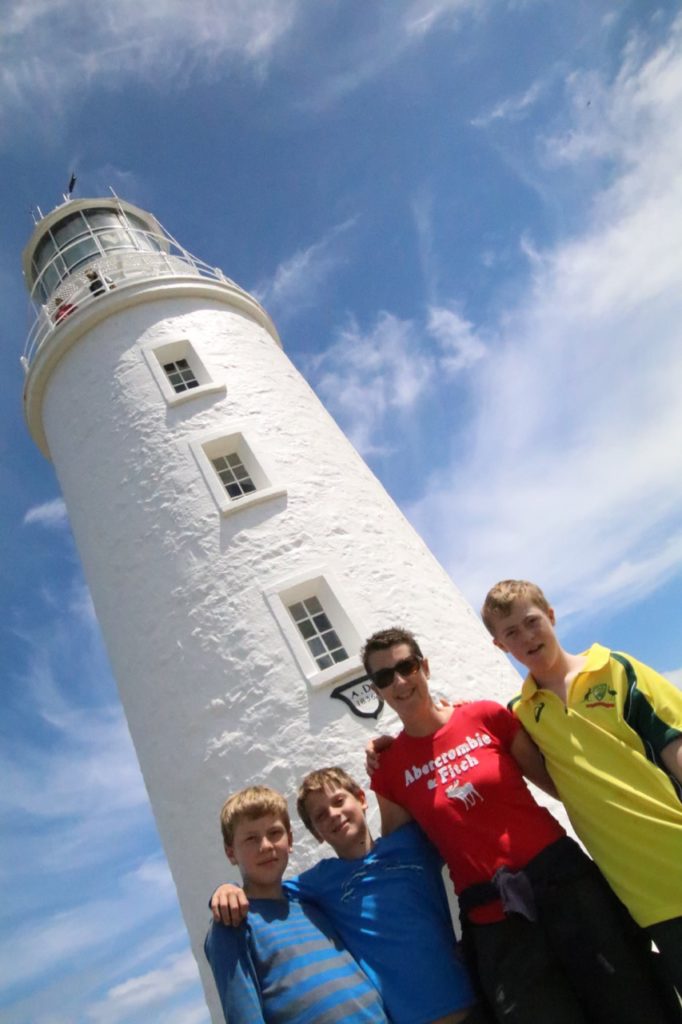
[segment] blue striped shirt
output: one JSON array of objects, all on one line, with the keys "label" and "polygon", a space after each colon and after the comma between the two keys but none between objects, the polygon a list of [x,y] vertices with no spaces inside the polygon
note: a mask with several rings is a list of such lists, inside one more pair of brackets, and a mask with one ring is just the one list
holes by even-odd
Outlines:
[{"label": "blue striped shirt", "polygon": [[252,899],[247,921],[237,928],[213,924],[205,941],[205,951],[213,972],[225,1015],[230,1024],[330,1024],[343,1021],[351,1024],[385,1024],[386,1018],[378,992],[338,939],[322,912],[309,904],[283,900]]}]

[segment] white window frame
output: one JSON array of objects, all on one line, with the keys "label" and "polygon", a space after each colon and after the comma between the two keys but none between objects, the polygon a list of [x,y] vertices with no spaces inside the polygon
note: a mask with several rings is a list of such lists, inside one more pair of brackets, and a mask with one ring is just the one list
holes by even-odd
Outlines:
[{"label": "white window frame", "polygon": [[[283,579],[263,590],[264,597],[284,636],[305,678],[313,689],[317,689],[364,672],[359,653],[365,634],[359,626],[360,621],[334,575],[324,568],[317,568]],[[312,596],[317,596],[349,656],[346,660],[320,670],[289,610],[290,606]]]},{"label": "white window frame", "polygon": [[[143,354],[153,376],[167,404],[172,407],[204,395],[226,392],[226,384],[213,379],[209,371],[192,342],[185,337],[174,341],[152,342],[143,347]],[[177,359],[186,359],[199,385],[178,393],[174,389],[164,368],[165,363],[178,361]]]},{"label": "white window frame", "polygon": [[[203,477],[221,515],[228,516],[252,506],[287,494],[287,489],[274,483],[260,456],[256,455],[253,447],[238,424],[230,424],[229,429],[202,435],[190,441],[189,445]],[[238,498],[230,498],[211,459],[233,453],[237,453],[256,489]]]}]

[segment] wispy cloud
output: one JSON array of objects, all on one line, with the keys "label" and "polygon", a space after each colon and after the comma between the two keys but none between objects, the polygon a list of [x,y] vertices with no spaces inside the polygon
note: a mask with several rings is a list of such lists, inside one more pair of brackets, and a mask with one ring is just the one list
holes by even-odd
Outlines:
[{"label": "wispy cloud", "polygon": [[[88,1009],[88,1017],[95,1024],[115,1024],[127,1018],[131,1011],[147,1010],[153,1012],[154,1006],[167,1001],[171,997],[196,984],[197,968],[193,956],[188,951],[168,957],[159,968],[129,979],[109,989],[104,999]],[[203,1016],[197,1020],[208,1019],[205,1005],[202,1009]]]},{"label": "wispy cloud", "polygon": [[491,6],[490,0],[410,0],[399,8],[394,5],[369,7],[370,16],[365,25],[351,37],[352,42],[335,54],[336,61],[321,74],[315,90],[308,90],[307,97],[299,104],[302,108],[318,113],[344,99],[350,94],[378,77],[394,64],[408,51],[422,45],[427,37],[437,30],[449,30],[455,32],[463,29],[472,16],[480,19]]},{"label": "wispy cloud", "polygon": [[[455,578],[476,603],[494,579],[518,575],[536,577],[562,602],[564,611],[585,611],[607,599],[615,606],[642,596],[678,571],[682,549],[682,449],[675,439],[682,436],[680,323],[682,319],[682,176],[682,128],[678,117],[682,96],[682,18],[673,26],[670,42],[648,55],[630,43],[614,81],[600,80],[601,103],[608,112],[602,132],[575,119],[549,143],[564,161],[588,161],[608,153],[613,168],[608,186],[586,200],[587,226],[583,233],[534,256],[531,282],[523,298],[499,323],[499,342],[475,374],[475,418],[470,426],[470,446],[410,510],[412,519],[439,552]],[[569,87],[581,93],[584,83],[574,76]]]},{"label": "wispy cloud", "polygon": [[336,269],[344,260],[341,238],[354,226],[355,219],[351,218],[330,229],[322,238],[305,248],[298,250],[279,265],[269,279],[260,282],[252,291],[262,304],[278,317],[291,316],[296,312],[313,304],[319,299],[320,292]]},{"label": "wispy cloud", "polygon": [[546,87],[546,80],[536,80],[522,94],[508,97],[497,103],[491,110],[472,119],[471,124],[477,127],[486,127],[496,120],[518,120],[527,115],[542,94]]},{"label": "wispy cloud", "polygon": [[433,30],[440,23],[447,19],[451,24],[461,17],[466,13],[476,11],[480,14],[482,8],[487,5],[468,0],[412,0],[403,16],[404,29],[408,37],[421,37]]},{"label": "wispy cloud", "polygon": [[[34,907],[29,901],[25,922],[0,942],[0,987],[6,991],[33,978],[40,988],[46,983],[55,967],[68,966],[70,973],[104,956],[105,951],[120,943],[122,937],[138,934],[152,921],[174,909],[174,893],[165,886],[156,887],[147,877],[130,877],[114,894],[91,899],[58,912],[46,912],[43,899]],[[184,984],[190,972],[184,958],[181,974]],[[45,889],[50,883],[50,877],[48,873],[41,878]],[[108,882],[103,876],[101,890],[111,890]],[[196,982],[196,966],[192,958],[186,954],[193,967]]]},{"label": "wispy cloud", "polygon": [[333,344],[311,362],[310,374],[318,391],[327,405],[338,418],[356,447],[365,455],[386,452],[405,426],[404,417],[441,377],[450,378],[473,365],[485,355],[485,347],[472,326],[455,310],[442,307],[429,307],[424,324],[399,318],[388,312],[382,312],[371,329],[364,333],[353,319],[341,330]]},{"label": "wispy cloud", "polygon": [[230,0],[218,7],[210,0],[198,0],[190,5],[176,0],[160,0],[152,6],[129,0],[121,0],[114,6],[101,0],[18,0],[5,12],[1,47],[0,99],[6,112],[40,104],[44,116],[64,113],[66,99],[94,82],[117,84],[124,78],[132,78],[158,89],[171,76],[176,84],[192,72],[210,76],[227,60],[262,74],[272,55],[292,27],[300,5],[299,0]]},{"label": "wispy cloud", "polygon": [[65,504],[63,498],[56,498],[47,502],[28,509],[24,516],[23,521],[24,525],[32,525],[36,524],[51,528],[65,526],[68,522],[68,518]]}]

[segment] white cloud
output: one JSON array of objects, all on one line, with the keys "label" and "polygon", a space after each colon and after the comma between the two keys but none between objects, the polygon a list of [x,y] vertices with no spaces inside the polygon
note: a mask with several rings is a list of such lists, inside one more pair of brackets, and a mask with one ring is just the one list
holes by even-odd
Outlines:
[{"label": "white cloud", "polygon": [[280,317],[293,313],[313,304],[319,297],[320,291],[344,258],[337,242],[355,224],[355,219],[351,218],[331,228],[323,237],[306,248],[296,251],[291,257],[279,264],[271,278],[252,289],[253,293],[264,306]]},{"label": "white cloud", "polygon": [[[70,973],[84,968],[86,964],[104,957],[107,949],[117,946],[128,937],[129,947],[135,950],[142,930],[153,921],[176,913],[175,892],[155,884],[143,874],[137,876],[131,872],[123,886],[111,896],[94,898],[58,912],[50,912],[44,896],[51,883],[50,875],[38,876],[41,899],[37,899],[36,890],[26,891],[26,917],[30,915],[31,919],[5,935],[0,942],[0,989],[7,989],[33,979],[42,986],[55,967],[61,967]],[[172,958],[185,985],[190,972],[184,955]],[[197,967],[190,955],[185,954],[193,968],[193,982],[197,977]],[[110,888],[109,880],[103,875],[101,883],[102,892]],[[177,943],[177,933],[173,930],[172,939]]]},{"label": "white cloud", "polygon": [[547,85],[547,80],[536,80],[524,92],[519,95],[508,97],[495,105],[489,112],[472,119],[471,124],[477,127],[485,127],[497,120],[518,120],[525,116],[535,104],[544,91]]},{"label": "white cloud", "polygon": [[454,22],[466,13],[476,11],[480,14],[481,8],[486,6],[479,0],[425,0],[411,0],[403,17],[403,24],[408,37],[412,36],[421,37],[431,31],[441,22],[446,19]]},{"label": "white cloud", "polygon": [[[188,988],[196,986],[197,976],[197,965],[190,951],[169,956],[160,967],[141,975],[131,978],[109,989],[104,999],[87,1010],[88,1018],[95,1024],[114,1024],[127,1018],[132,1011],[144,1010],[153,1012],[153,1007],[168,1000]],[[204,1017],[207,1017],[205,1005],[202,1009]]]},{"label": "white cloud", "polygon": [[421,45],[426,37],[436,29],[456,31],[462,29],[465,16],[481,18],[492,5],[486,0],[410,0],[398,10],[396,5],[375,5],[369,8],[371,15],[360,31],[349,33],[349,40],[332,58],[331,66],[299,105],[303,108],[317,113],[338,102],[388,69],[411,48]]},{"label": "white cloud", "polygon": [[429,311],[426,330],[435,338],[441,349],[440,369],[448,375],[456,374],[461,370],[468,369],[485,356],[487,348],[475,331],[473,325],[454,310],[440,307],[432,307]]},{"label": "white cloud", "polygon": [[209,76],[226,61],[234,61],[262,75],[271,57],[293,25],[300,5],[298,0],[230,0],[217,6],[213,0],[196,0],[191,5],[179,0],[158,0],[152,5],[139,3],[134,0],[119,0],[114,6],[102,0],[17,0],[5,11],[0,49],[0,99],[5,110],[41,107],[47,125],[65,110],[66,100],[96,81],[116,85],[124,78],[138,79],[158,89],[170,76],[177,82],[195,70]]},{"label": "white cloud", "polygon": [[24,525],[29,525],[38,524],[49,528],[65,526],[68,522],[68,517],[64,500],[60,497],[39,505],[31,507],[25,514],[23,521]]},{"label": "white cloud", "polygon": [[379,314],[373,328],[364,334],[354,320],[341,330],[333,344],[312,362],[310,372],[317,390],[328,407],[338,418],[354,445],[365,455],[390,450],[391,444],[381,436],[394,438],[410,429],[410,416],[418,415],[415,410],[418,400],[433,387],[438,376],[450,378],[480,360],[485,348],[471,325],[453,310],[435,306],[428,308],[425,325],[401,319],[386,311]]},{"label": "white cloud", "polygon": [[[682,405],[680,401],[682,296],[682,125],[678,116],[682,98],[682,18],[673,28],[671,41],[649,56],[630,44],[614,82],[600,82],[601,103],[609,112],[601,136],[594,125],[587,129],[572,109],[573,127],[556,135],[555,154],[582,162],[607,153],[612,166],[607,185],[586,200],[588,219],[583,233],[533,257],[530,284],[517,306],[500,318],[498,343],[474,373],[476,414],[469,427],[468,447],[431,485],[409,514],[475,603],[496,579],[511,576],[536,577],[567,611],[585,612],[607,599],[614,607],[642,596],[678,571],[682,549]],[[581,93],[581,82],[575,75],[569,86]]]}]

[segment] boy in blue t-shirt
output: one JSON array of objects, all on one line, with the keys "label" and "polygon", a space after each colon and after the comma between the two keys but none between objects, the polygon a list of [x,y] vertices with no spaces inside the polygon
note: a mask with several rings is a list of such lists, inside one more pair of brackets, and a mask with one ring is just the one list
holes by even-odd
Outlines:
[{"label": "boy in blue t-shirt", "polygon": [[351,1024],[387,1024],[379,993],[349,953],[344,948],[321,910],[302,901],[290,901],[282,888],[282,877],[287,866],[293,838],[285,799],[267,787],[255,785],[232,796],[222,808],[221,822],[227,859],[238,866],[251,904],[248,920],[234,929],[214,922],[204,943],[226,1018],[232,1024],[328,1024],[347,1021]]},{"label": "boy in blue t-shirt", "polygon": [[[413,822],[395,831],[390,837],[373,841],[365,816],[367,804],[364,792],[342,768],[330,767],[309,773],[300,785],[297,806],[302,821],[319,842],[329,842],[338,857],[328,858],[284,884],[284,891],[293,898],[309,901],[324,911],[346,946],[380,991],[389,1018],[393,1024],[476,1024],[488,1019],[477,1006],[465,968],[459,960],[440,870],[440,858]],[[241,888],[224,884],[215,891],[210,902],[215,920],[237,925],[254,906]]]}]

